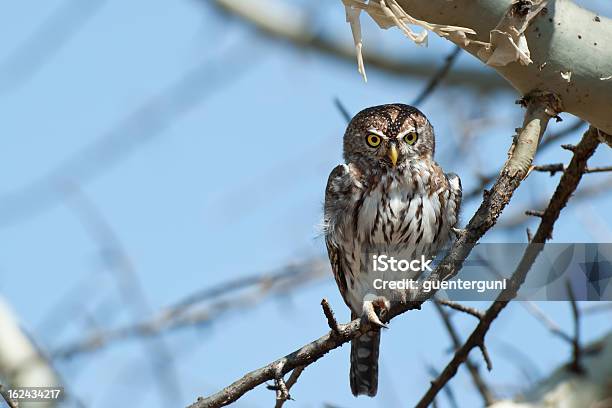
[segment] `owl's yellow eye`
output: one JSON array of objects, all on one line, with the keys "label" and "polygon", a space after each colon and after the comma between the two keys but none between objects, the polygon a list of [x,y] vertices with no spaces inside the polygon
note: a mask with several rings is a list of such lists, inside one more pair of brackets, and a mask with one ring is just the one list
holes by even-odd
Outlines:
[{"label": "owl's yellow eye", "polygon": [[412,145],[417,141],[418,137],[417,133],[415,132],[411,132],[407,134],[403,138],[405,142],[411,145]]},{"label": "owl's yellow eye", "polygon": [[381,141],[381,137],[375,134],[369,134],[366,139],[367,143],[370,147],[376,147],[380,145]]}]

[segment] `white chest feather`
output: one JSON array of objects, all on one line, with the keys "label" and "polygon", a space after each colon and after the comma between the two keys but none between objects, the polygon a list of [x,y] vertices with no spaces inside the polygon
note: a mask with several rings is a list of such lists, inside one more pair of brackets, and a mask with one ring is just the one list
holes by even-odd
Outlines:
[{"label": "white chest feather", "polygon": [[[425,245],[433,243],[436,238],[441,210],[441,204],[437,193],[430,194],[425,184],[429,177],[427,172],[424,177],[415,181],[399,175],[384,175],[373,189],[363,193],[361,206],[357,212],[357,228],[359,241],[372,245],[409,243],[414,244],[421,243]],[[357,205],[360,197],[356,197]]]}]

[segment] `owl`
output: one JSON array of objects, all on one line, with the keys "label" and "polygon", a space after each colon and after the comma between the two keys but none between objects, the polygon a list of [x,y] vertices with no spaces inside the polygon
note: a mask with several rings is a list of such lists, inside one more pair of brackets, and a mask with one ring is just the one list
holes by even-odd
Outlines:
[{"label": "owl", "polygon": [[[424,114],[414,107],[403,104],[389,104],[368,108],[358,113],[349,123],[343,139],[343,155],[346,163],[335,167],[330,174],[326,187],[324,209],[324,234],[333,274],[343,299],[350,309],[353,319],[360,317],[370,322],[376,328],[351,341],[350,383],[353,394],[375,396],[378,388],[378,363],[380,328],[386,327],[382,320],[394,302],[410,301],[411,290],[393,290],[376,283],[376,278],[398,278],[397,272],[376,272],[369,266],[371,253],[398,252],[403,259],[416,259],[421,256],[432,258],[451,240],[460,208],[462,190],[459,177],[452,173],[445,174],[434,160],[435,140],[433,128]],[[414,272],[410,277],[419,277]]]}]

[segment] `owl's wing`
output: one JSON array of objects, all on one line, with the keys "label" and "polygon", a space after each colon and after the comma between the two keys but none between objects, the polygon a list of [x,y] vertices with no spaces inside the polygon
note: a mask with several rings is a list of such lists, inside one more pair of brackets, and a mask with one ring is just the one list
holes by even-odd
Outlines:
[{"label": "owl's wing", "polygon": [[337,241],[338,235],[338,222],[340,217],[345,214],[349,203],[353,183],[348,165],[339,165],[333,169],[329,176],[325,193],[324,214],[324,224],[325,240],[333,274],[342,295],[344,299],[347,293],[347,279],[350,272],[345,270],[342,250]]},{"label": "owl's wing", "polygon": [[455,204],[455,213],[458,220],[462,198],[462,188],[461,181],[458,175],[454,173],[447,173],[445,175],[448,181],[450,188],[451,194],[451,198]]}]

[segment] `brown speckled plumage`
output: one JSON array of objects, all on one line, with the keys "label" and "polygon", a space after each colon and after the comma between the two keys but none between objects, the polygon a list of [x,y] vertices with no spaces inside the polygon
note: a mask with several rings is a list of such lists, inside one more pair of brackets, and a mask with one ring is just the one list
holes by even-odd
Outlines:
[{"label": "brown speckled plumage", "polygon": [[[351,308],[353,318],[362,315],[368,299],[374,299],[373,307],[380,311],[393,302],[406,300],[411,294],[405,292],[373,289],[372,278],[364,266],[364,255],[370,251],[391,251],[399,247],[406,256],[416,257],[423,255],[432,258],[449,241],[452,228],[457,222],[461,199],[461,186],[458,176],[444,173],[434,160],[435,140],[433,129],[426,117],[416,108],[401,104],[391,104],[368,108],[358,113],[350,122],[344,136],[344,157],[346,164],[335,167],[329,176],[325,197],[324,215],[326,244],[334,276],[345,303]],[[378,353],[380,330],[375,330],[352,341],[350,380],[353,394],[376,395],[377,389]],[[373,146],[365,140],[372,134],[379,136],[379,145]],[[409,143],[406,135],[414,136],[416,142]]]}]

